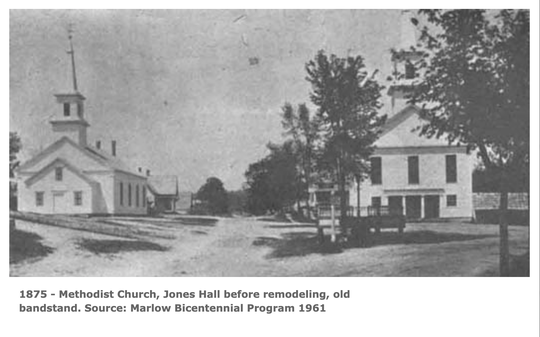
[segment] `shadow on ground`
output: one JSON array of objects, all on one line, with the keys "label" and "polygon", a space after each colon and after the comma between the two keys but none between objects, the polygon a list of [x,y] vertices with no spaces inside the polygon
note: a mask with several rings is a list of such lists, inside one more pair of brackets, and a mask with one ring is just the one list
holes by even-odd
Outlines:
[{"label": "shadow on ground", "polygon": [[14,264],[22,262],[28,259],[42,258],[53,252],[55,250],[41,243],[42,237],[36,234],[15,229],[10,232],[10,264]]},{"label": "shadow on ground", "polygon": [[267,228],[278,229],[282,229],[301,228],[312,228],[316,229],[316,225],[312,224],[284,224],[282,225],[270,225],[264,226]]},{"label": "shadow on ground", "polygon": [[[272,248],[272,252],[267,255],[267,258],[280,258],[298,256],[303,256],[311,254],[335,254],[340,253],[347,249],[360,249],[357,243],[351,241],[344,243],[331,243],[329,235],[325,235],[324,243],[319,243],[317,236],[312,232],[289,232],[281,235],[281,238],[271,237],[258,237],[252,244],[256,246],[266,246]],[[395,232],[382,232],[377,235],[371,235],[369,245],[361,249],[368,249],[372,247],[387,245],[431,244],[482,239],[495,236],[491,235],[478,235],[455,233],[444,233],[429,231],[417,231],[413,232],[406,232],[402,234]],[[277,226],[281,229],[285,226]]]},{"label": "shadow on ground", "polygon": [[495,235],[465,234],[459,233],[453,233],[449,232],[447,233],[424,230],[422,231],[416,231],[400,233],[393,231],[384,231],[378,234],[372,235],[371,246],[373,246],[403,244],[431,244],[448,242],[476,240],[497,236]]},{"label": "shadow on ground", "polygon": [[207,218],[189,218],[177,217],[173,219],[176,220],[183,225],[194,226],[204,226],[211,227],[215,226],[218,220],[217,219]]},{"label": "shadow on ground", "polygon": [[77,243],[79,248],[87,250],[95,254],[112,254],[124,252],[139,251],[167,251],[169,248],[162,246],[158,244],[146,241],[137,241],[115,240],[104,240],[86,239],[82,239]]},{"label": "shadow on ground", "polygon": [[282,238],[266,237],[258,237],[252,244],[256,246],[267,246],[273,248],[273,251],[267,255],[267,258],[278,258],[298,256],[303,256],[315,253],[322,254],[334,254],[342,252],[342,248],[338,245],[330,242],[330,237],[325,237],[324,243],[320,244],[316,236],[311,232],[294,232],[282,234]]}]

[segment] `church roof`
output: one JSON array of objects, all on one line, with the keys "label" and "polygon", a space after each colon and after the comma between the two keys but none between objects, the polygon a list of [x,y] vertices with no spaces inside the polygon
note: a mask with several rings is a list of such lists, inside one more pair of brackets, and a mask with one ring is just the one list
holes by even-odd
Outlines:
[{"label": "church roof", "polygon": [[163,175],[161,176],[150,176],[147,181],[149,190],[155,195],[178,195],[178,183],[177,176],[171,175]]},{"label": "church roof", "polygon": [[56,158],[56,159],[31,176],[24,181],[27,186],[32,185],[36,181],[40,179],[47,173],[53,170],[57,164],[62,164],[66,168],[85,181],[91,185],[96,184],[96,181],[93,180],[76,167],[63,158]]},{"label": "church roof", "polygon": [[[47,156],[52,154],[63,146],[69,145],[75,148],[84,154],[108,169],[116,171],[119,171],[145,178],[145,176],[137,173],[129,168],[126,164],[116,157],[104,152],[90,146],[83,147],[67,137],[62,137],[57,141],[26,162],[19,166],[17,171],[20,172],[24,171],[30,168],[35,164],[39,162]],[[83,172],[84,168],[82,168]]]},{"label": "church roof", "polygon": [[388,119],[382,128],[381,134],[378,136],[381,137],[385,135],[390,132],[403,122],[413,115],[420,112],[420,108],[412,104],[410,104],[394,115]]}]

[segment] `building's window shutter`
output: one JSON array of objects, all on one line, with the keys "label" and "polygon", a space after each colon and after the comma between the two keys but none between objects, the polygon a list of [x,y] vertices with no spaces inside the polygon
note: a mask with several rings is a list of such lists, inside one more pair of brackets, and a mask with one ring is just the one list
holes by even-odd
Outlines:
[{"label": "building's window shutter", "polygon": [[457,159],[456,155],[447,155],[446,158],[446,182],[449,183],[456,183],[457,181]]},{"label": "building's window shutter", "polygon": [[408,158],[408,178],[409,184],[419,184],[419,157],[417,156],[411,156],[409,157]]},{"label": "building's window shutter", "polygon": [[64,103],[63,106],[64,112],[64,116],[69,117],[70,115],[70,103]]},{"label": "building's window shutter", "polygon": [[371,157],[371,183],[374,184],[382,184],[382,158],[380,157]]}]

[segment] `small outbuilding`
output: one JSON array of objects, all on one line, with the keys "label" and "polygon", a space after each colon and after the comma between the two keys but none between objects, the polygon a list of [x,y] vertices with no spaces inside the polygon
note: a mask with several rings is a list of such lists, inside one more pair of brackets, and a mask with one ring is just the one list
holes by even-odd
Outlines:
[{"label": "small outbuilding", "polygon": [[148,187],[148,198],[153,206],[153,211],[159,213],[172,213],[176,212],[176,204],[179,198],[178,181],[177,176],[171,175],[161,175],[159,176],[149,176],[147,181]]}]

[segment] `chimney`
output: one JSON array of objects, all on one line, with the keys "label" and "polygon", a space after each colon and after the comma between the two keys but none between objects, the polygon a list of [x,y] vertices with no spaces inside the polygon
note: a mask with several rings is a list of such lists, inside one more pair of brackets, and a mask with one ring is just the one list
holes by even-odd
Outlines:
[{"label": "chimney", "polygon": [[150,171],[148,168],[146,171],[146,176],[150,176]]},{"label": "chimney", "polygon": [[101,148],[101,141],[97,140],[95,145],[98,150],[102,149]]},{"label": "chimney", "polygon": [[114,139],[111,143],[111,150],[112,156],[116,156],[116,142]]}]

